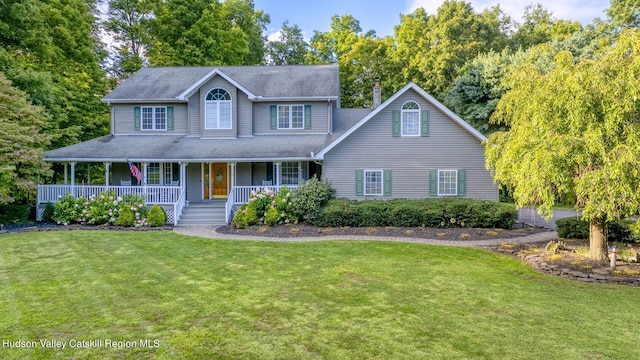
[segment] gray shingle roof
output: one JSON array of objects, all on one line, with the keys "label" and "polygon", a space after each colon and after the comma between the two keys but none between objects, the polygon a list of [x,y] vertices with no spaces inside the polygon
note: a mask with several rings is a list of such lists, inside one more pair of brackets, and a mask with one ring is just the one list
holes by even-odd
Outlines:
[{"label": "gray shingle roof", "polygon": [[337,65],[302,65],[298,66],[232,66],[210,67],[147,67],[141,69],[104,97],[102,101],[113,102],[138,100],[142,102],[147,101],[158,101],[175,100],[188,89],[216,69],[236,82],[254,95],[264,97],[318,97],[339,96],[339,71]]},{"label": "gray shingle roof", "polygon": [[195,137],[163,135],[130,135],[106,136],[58,149],[46,152],[45,159],[49,161],[72,161],[101,162],[105,161],[120,162],[126,159],[140,161],[250,161],[254,160],[269,161],[289,159],[311,159],[310,152],[318,152],[341,134],[333,134],[305,135],[285,135],[259,136],[243,138],[217,139],[203,139]]}]

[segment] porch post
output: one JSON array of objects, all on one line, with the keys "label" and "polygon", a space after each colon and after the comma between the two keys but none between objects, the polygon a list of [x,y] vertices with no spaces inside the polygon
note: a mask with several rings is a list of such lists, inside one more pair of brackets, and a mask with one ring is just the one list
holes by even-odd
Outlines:
[{"label": "porch post", "polygon": [[64,185],[67,185],[68,183],[68,163],[66,162],[62,165],[64,165]]},{"label": "porch post", "polygon": [[75,168],[76,162],[70,162],[71,168],[71,192],[74,197],[75,197]]},{"label": "porch post", "polygon": [[275,185],[279,187],[281,184],[281,162],[275,162],[276,168],[276,180]]},{"label": "porch post", "polygon": [[185,185],[186,179],[186,168],[188,164],[189,163],[183,162],[179,162],[180,168],[180,184],[181,192],[184,192],[186,188],[186,183]]},{"label": "porch post", "polygon": [[146,196],[147,192],[147,172],[149,163],[146,163],[146,162],[142,164],[143,166],[143,184],[145,196]]},{"label": "porch post", "polygon": [[230,191],[233,191],[233,187],[235,186],[236,180],[236,167],[237,163],[235,162],[230,162],[229,165],[231,169],[230,180]]},{"label": "porch post", "polygon": [[110,168],[111,162],[104,162],[105,168],[105,185],[107,191],[109,188],[109,178]]}]

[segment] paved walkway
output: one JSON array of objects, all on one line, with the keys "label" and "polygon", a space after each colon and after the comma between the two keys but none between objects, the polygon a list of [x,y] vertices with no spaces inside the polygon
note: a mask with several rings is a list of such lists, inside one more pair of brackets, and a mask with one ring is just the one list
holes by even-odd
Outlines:
[{"label": "paved walkway", "polygon": [[185,235],[208,238],[238,240],[245,240],[275,242],[308,242],[338,240],[357,240],[378,241],[399,242],[468,247],[479,247],[496,246],[502,243],[513,243],[520,244],[542,242],[550,241],[557,238],[557,233],[554,231],[546,231],[526,236],[513,238],[481,240],[452,240],[424,239],[404,237],[390,237],[359,235],[355,236],[330,236],[308,237],[293,237],[283,238],[256,236],[251,236],[224,234],[216,232],[216,227],[175,227],[174,232]]},{"label": "paved walkway", "polygon": [[555,221],[562,218],[581,216],[581,213],[574,210],[555,210],[552,218],[548,222],[543,219],[538,213],[536,209],[532,208],[522,208],[518,210],[518,222],[527,224],[532,226],[536,226],[545,227],[551,229],[556,229]]}]

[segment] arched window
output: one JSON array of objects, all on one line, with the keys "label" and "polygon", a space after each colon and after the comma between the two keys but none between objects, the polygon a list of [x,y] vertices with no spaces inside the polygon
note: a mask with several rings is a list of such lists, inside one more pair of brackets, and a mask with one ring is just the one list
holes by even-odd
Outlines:
[{"label": "arched window", "polygon": [[225,90],[221,88],[215,88],[207,93],[205,101],[205,129],[231,129],[232,127],[231,95]]},{"label": "arched window", "polygon": [[407,101],[409,102],[404,103],[401,110],[401,126],[402,136],[420,136],[420,108],[418,104],[412,101]]}]

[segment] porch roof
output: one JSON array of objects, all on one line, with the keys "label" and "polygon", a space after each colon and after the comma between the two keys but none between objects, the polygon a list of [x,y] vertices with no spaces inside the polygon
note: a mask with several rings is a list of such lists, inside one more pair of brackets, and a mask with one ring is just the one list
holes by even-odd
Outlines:
[{"label": "porch roof", "polygon": [[54,150],[45,153],[45,161],[111,162],[122,162],[126,159],[133,161],[163,162],[168,161],[185,161],[189,162],[202,161],[267,161],[290,160],[312,160],[310,152],[318,152],[332,141],[336,139],[339,134],[321,134],[319,135],[285,135],[222,139],[204,139],[196,137],[164,135],[110,135]]}]

